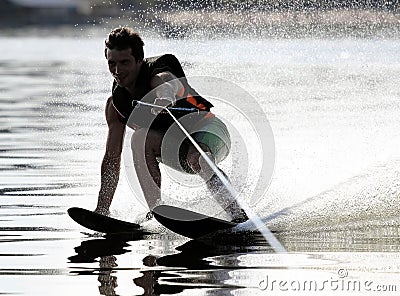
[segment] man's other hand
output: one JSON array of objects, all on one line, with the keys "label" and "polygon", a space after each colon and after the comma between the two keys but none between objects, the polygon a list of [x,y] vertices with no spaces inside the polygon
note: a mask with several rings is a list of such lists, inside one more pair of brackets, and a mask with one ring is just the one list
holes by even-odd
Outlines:
[{"label": "man's other hand", "polygon": [[156,98],[154,102],[155,106],[156,105],[161,107],[154,107],[151,109],[151,113],[155,115],[157,115],[161,113],[166,115],[167,111],[163,108],[167,107],[174,106],[176,101],[176,99],[171,97],[163,97],[161,98]]}]

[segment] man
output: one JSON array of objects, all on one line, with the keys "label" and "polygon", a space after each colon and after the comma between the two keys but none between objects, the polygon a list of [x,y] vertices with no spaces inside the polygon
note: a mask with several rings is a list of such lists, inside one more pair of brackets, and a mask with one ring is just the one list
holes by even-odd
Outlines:
[{"label": "man", "polygon": [[[127,125],[135,130],[131,140],[131,145],[134,164],[138,179],[151,212],[161,201],[161,173],[159,167],[160,162],[185,172],[199,174],[205,181],[212,194],[235,222],[241,222],[247,220],[247,216],[224,187],[221,181],[212,171],[202,158],[199,152],[187,138],[183,141],[177,140],[179,132],[170,133],[174,128],[174,122],[171,116],[160,108],[154,107],[149,109],[136,101],[150,101],[157,106],[166,107],[192,108],[199,111],[182,117],[183,121],[187,122],[186,127],[195,131],[192,135],[195,140],[211,159],[216,163],[225,158],[229,152],[230,146],[230,138],[226,127],[209,109],[214,106],[198,94],[188,84],[181,66],[177,59],[172,55],[168,54],[163,56],[144,59],[143,48],[144,44],[140,36],[133,29],[126,27],[113,29],[105,42],[105,54],[110,72],[114,78],[112,96],[107,100],[105,113],[108,126],[108,135],[106,145],[106,149],[101,168],[101,185],[96,212],[107,215],[119,180],[121,156],[125,130]],[[179,155],[177,161],[172,161],[175,154]],[[162,153],[163,149],[177,153]]]}]

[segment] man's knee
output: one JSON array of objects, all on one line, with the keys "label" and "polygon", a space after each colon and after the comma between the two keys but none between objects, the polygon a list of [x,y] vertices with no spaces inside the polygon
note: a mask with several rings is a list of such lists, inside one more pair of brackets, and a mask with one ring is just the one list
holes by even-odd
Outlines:
[{"label": "man's knee", "polygon": [[131,141],[131,148],[134,153],[144,153],[147,151],[158,151],[160,147],[162,138],[162,135],[158,132],[154,130],[142,128],[137,130],[132,134]]},{"label": "man's knee", "polygon": [[147,130],[143,129],[139,129],[134,132],[131,137],[131,148],[133,153],[144,153],[145,142],[147,134]]},{"label": "man's knee", "polygon": [[[199,173],[206,170],[209,166],[208,166],[206,161],[201,155],[199,151],[193,147],[190,148],[188,152],[186,161],[188,165],[195,173]],[[202,149],[210,160],[214,162],[213,156],[208,147],[204,146],[203,145]]]}]

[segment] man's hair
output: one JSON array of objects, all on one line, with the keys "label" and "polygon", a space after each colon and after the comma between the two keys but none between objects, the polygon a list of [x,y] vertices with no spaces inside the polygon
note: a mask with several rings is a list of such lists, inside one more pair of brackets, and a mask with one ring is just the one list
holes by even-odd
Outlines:
[{"label": "man's hair", "polygon": [[131,53],[135,58],[137,62],[144,58],[144,53],[143,49],[144,43],[138,33],[131,28],[127,27],[120,27],[112,30],[109,35],[105,42],[105,55],[107,58],[107,49],[112,49],[123,50],[131,48]]}]

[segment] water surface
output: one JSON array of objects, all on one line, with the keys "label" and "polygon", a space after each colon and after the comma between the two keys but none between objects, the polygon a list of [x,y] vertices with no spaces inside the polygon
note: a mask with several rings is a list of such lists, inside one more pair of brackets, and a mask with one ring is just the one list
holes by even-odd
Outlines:
[{"label": "water surface", "polygon": [[[397,40],[352,39],[234,40],[165,40],[152,37],[146,41],[147,56],[173,51],[183,62],[188,75],[208,75],[232,81],[253,95],[269,118],[275,139],[276,160],[274,173],[269,190],[253,207],[276,233],[290,254],[277,254],[258,236],[231,235],[224,240],[189,241],[154,225],[148,226],[159,233],[143,237],[122,236],[102,237],[82,228],[66,216],[67,207],[76,206],[94,209],[99,183],[99,170],[107,131],[103,111],[112,83],[106,69],[101,38],[0,38],[2,53],[0,60],[0,195],[0,294],[47,295],[128,295],[174,294],[191,295],[259,295],[314,291],[328,296],[346,292],[348,281],[356,281],[355,294],[363,294],[371,291],[394,294],[398,291],[399,211],[399,160],[400,128],[398,118],[400,109],[398,84],[400,71],[399,44]],[[132,221],[145,212],[145,207],[136,199],[126,178],[129,168],[127,163],[112,208],[113,216]],[[216,110],[227,119],[235,120],[235,113],[216,102]],[[181,193],[185,190],[166,184],[166,190],[182,199],[190,198]],[[224,165],[229,170],[229,160]]]}]

